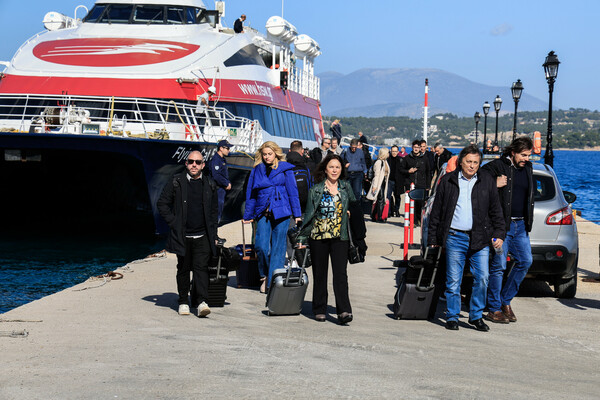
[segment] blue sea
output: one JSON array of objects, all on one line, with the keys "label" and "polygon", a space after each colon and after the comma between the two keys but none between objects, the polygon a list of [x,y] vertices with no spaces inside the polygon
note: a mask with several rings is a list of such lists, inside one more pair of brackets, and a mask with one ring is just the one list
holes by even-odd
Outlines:
[{"label": "blue sea", "polygon": [[[46,234],[35,232],[9,233],[5,232],[0,235],[0,314],[4,312],[82,282],[91,276],[100,275],[160,250],[164,247],[164,243],[152,236],[146,237],[135,235],[110,236],[104,235],[67,235],[50,233]],[[572,208],[581,211],[584,218],[600,225],[600,202],[597,194],[600,189],[600,151],[555,151],[554,167],[563,189],[576,193],[577,199]]]}]

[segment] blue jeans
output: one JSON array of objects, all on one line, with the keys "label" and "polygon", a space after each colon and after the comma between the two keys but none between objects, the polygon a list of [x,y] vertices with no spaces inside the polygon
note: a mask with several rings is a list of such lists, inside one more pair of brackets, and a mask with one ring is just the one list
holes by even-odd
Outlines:
[{"label": "blue jeans", "polygon": [[359,171],[355,171],[353,172],[349,172],[349,175],[348,180],[352,188],[354,194],[357,201],[360,201],[362,192],[362,183],[364,179],[364,175],[363,172]]},{"label": "blue jeans", "polygon": [[[503,251],[502,255],[494,254],[490,268],[488,292],[488,309],[492,312],[500,311],[502,305],[509,305],[518,292],[520,285],[524,279],[532,263],[532,256],[529,236],[525,228],[525,224],[523,220],[512,220],[503,245]],[[516,262],[511,270],[503,287],[502,285],[504,273],[506,269],[507,263],[506,259],[509,251]]]},{"label": "blue jeans", "polygon": [[475,251],[469,249],[469,245],[470,239],[468,234],[450,229],[445,243],[446,249],[447,276],[446,279],[446,301],[447,305],[446,316],[447,321],[458,321],[461,308],[461,300],[460,291],[464,268],[467,258],[470,263],[470,270],[473,276],[473,285],[469,311],[469,320],[476,320],[482,318],[483,310],[485,306],[488,277],[489,247],[485,247],[481,250]]},{"label": "blue jeans", "polygon": [[257,220],[256,227],[255,247],[258,259],[258,268],[261,277],[267,277],[267,285],[269,287],[273,271],[278,268],[283,268],[285,264],[287,241],[287,231],[289,227],[289,217],[280,218],[276,220],[272,217],[268,217],[263,215]]}]

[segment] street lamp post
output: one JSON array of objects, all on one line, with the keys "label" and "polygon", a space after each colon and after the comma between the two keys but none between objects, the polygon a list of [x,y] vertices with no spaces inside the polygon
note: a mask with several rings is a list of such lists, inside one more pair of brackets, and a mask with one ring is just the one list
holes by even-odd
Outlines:
[{"label": "street lamp post", "polygon": [[490,107],[490,104],[486,101],[483,106],[484,118],[484,130],[483,149],[483,153],[486,153],[487,139],[487,118]]},{"label": "street lamp post", "polygon": [[501,108],[502,100],[498,94],[493,103],[496,114],[496,126],[495,135],[494,146],[498,146],[498,118],[499,112]]},{"label": "street lamp post", "polygon": [[547,141],[547,145],[545,155],[545,163],[552,167],[553,167],[553,163],[552,134],[552,102],[554,83],[557,76],[558,68],[560,63],[554,51],[550,51],[547,56],[543,65],[547,82],[549,87],[549,105],[548,118]]},{"label": "street lamp post", "polygon": [[513,136],[512,138],[513,142],[516,138],[517,130],[517,113],[518,103],[524,88],[522,83],[520,79],[518,79],[517,82],[513,82],[511,89],[512,95],[515,105],[514,117],[513,130]]},{"label": "street lamp post", "polygon": [[477,145],[478,141],[478,125],[480,121],[480,114],[477,110],[477,112],[475,112],[474,117],[476,127],[475,136],[475,145]]}]

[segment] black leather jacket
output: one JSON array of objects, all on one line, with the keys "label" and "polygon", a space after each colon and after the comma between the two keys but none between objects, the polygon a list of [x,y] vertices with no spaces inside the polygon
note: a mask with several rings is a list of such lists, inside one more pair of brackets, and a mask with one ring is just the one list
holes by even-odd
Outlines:
[{"label": "black leather jacket", "polygon": [[[515,169],[510,158],[503,156],[500,158],[492,161],[484,165],[482,169],[487,171],[495,178],[503,175],[507,176],[507,185],[498,189],[499,196],[503,211],[506,228],[507,232],[510,227],[511,216],[512,198],[513,176]],[[526,210],[524,219],[526,231],[530,233],[533,223],[534,201],[534,195],[535,187],[533,179],[533,168],[531,162],[527,162],[524,167],[527,173],[529,187],[527,197]]]},{"label": "black leather jacket", "polygon": [[[503,222],[503,216],[494,179],[488,172],[479,170],[477,176],[477,180],[472,191],[473,224],[471,234],[470,249],[477,251],[491,244],[491,238],[498,238],[504,240],[506,232]],[[443,176],[438,186],[429,219],[428,232],[428,245],[435,245],[444,246],[449,231],[459,195],[458,173],[460,168]]]}]

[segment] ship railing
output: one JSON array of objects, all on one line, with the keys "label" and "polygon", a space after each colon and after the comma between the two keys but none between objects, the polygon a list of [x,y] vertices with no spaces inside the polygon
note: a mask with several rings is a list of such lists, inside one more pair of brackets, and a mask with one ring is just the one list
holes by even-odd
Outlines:
[{"label": "ship railing", "polygon": [[318,100],[320,99],[320,79],[312,74],[309,73],[297,67],[293,67],[290,71],[290,74],[288,78],[288,85],[290,89],[305,96]]},{"label": "ship railing", "polygon": [[171,101],[141,98],[57,95],[9,95],[1,94],[0,99],[0,131],[39,133],[88,134],[129,137],[134,138],[212,142],[227,140],[241,151],[254,152],[262,143],[262,127],[258,121],[235,115],[225,108],[217,107],[198,108],[196,102]]}]

